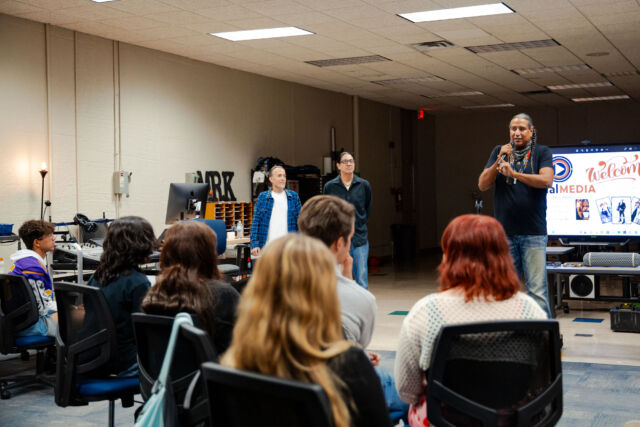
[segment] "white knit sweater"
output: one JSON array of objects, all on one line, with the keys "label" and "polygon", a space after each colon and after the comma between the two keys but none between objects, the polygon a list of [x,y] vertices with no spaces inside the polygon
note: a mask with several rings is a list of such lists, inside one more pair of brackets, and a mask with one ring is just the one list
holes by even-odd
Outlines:
[{"label": "white knit sweater", "polygon": [[397,391],[402,399],[409,403],[417,403],[425,388],[423,383],[424,373],[429,366],[434,342],[442,326],[448,324],[455,324],[494,320],[535,319],[547,319],[546,314],[534,300],[520,291],[508,300],[487,302],[483,298],[464,303],[464,293],[456,289],[451,289],[446,291],[431,294],[419,300],[412,308],[402,324],[395,362],[395,378]]}]

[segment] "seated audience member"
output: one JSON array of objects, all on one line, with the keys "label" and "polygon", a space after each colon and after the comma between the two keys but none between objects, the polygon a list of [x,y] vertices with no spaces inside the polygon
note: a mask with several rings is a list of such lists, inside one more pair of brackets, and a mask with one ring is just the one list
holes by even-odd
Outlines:
[{"label": "seated audience member", "polygon": [[235,321],[236,308],[240,297],[238,292],[230,285],[219,280],[221,275],[217,267],[217,256],[216,252],[217,238],[212,229],[202,223],[193,221],[183,221],[173,226],[167,231],[160,257],[160,274],[155,284],[148,292],[142,304],[143,312],[151,314],[174,316],[180,312],[188,312],[196,315],[201,327],[209,333],[217,353],[222,354],[229,346]]},{"label": "seated audience member", "polygon": [[243,294],[231,346],[222,359],[223,364],[237,368],[321,385],[327,394],[336,427],[357,426],[390,426],[389,420],[380,383],[368,358],[363,351],[342,338],[339,306],[336,291],[335,258],[321,241],[299,234],[290,234],[268,243]]},{"label": "seated audience member", "polygon": [[33,291],[38,307],[39,319],[35,324],[17,333],[18,336],[31,336],[38,335],[55,337],[57,332],[57,307],[53,290],[52,280],[46,265],[45,255],[55,248],[54,224],[40,220],[29,220],[20,227],[18,232],[27,249],[19,250],[10,257],[13,262],[8,274],[26,276]]},{"label": "seated audience member", "polygon": [[434,342],[443,325],[494,320],[535,319],[547,319],[546,314],[532,298],[519,291],[520,283],[510,255],[508,242],[503,228],[497,220],[489,216],[468,214],[453,219],[444,231],[441,242],[443,257],[439,268],[440,292],[428,295],[421,299],[412,307],[401,328],[395,363],[395,378],[398,392],[401,398],[412,405],[409,415],[410,426],[421,425],[426,415],[425,392],[425,372],[429,367]]},{"label": "seated audience member", "polygon": [[[94,274],[89,280],[88,285],[100,288],[105,296],[110,309],[117,332],[118,351],[116,361],[105,370],[104,374],[116,374],[120,376],[134,376],[138,375],[137,352],[131,317],[132,313],[140,311],[140,305],[150,286],[150,282],[146,275],[139,271],[139,265],[145,263],[152,252],[155,239],[152,227],[145,219],[135,216],[126,216],[114,221],[107,230],[103,244],[103,252],[98,266]],[[85,303],[85,309],[87,318],[86,322],[91,323],[92,310]]]},{"label": "seated audience member", "polygon": [[[334,258],[337,281],[337,292],[340,305],[343,337],[364,349],[369,345],[374,329],[376,310],[376,301],[374,295],[364,288],[358,285],[352,278],[352,259],[349,254],[351,239],[354,233],[355,209],[353,205],[335,196],[321,195],[309,199],[301,209],[298,221],[298,225],[301,232],[306,235],[317,238],[327,245]],[[376,372],[380,377],[389,411],[394,419],[400,418],[406,415],[408,406],[398,397],[393,379],[385,370],[378,366],[380,359],[378,354],[369,352],[370,362],[376,367]]]},{"label": "seated audience member", "polygon": [[270,241],[291,232],[297,231],[297,221],[301,205],[299,197],[296,192],[286,189],[286,172],[283,166],[277,165],[271,168],[268,173],[268,178],[271,184],[271,189],[260,193],[256,202],[253,217],[250,236],[251,252],[253,256],[259,256],[263,247]]}]

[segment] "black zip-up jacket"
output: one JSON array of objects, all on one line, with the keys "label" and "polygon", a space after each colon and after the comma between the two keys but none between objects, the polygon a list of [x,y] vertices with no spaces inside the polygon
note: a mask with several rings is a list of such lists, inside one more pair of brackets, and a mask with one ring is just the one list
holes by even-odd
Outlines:
[{"label": "black zip-up jacket", "polygon": [[327,182],[324,186],[323,193],[327,195],[331,195],[336,196],[354,205],[355,209],[355,232],[351,244],[354,248],[366,245],[368,237],[367,224],[372,205],[371,187],[368,181],[355,175],[348,191],[341,179],[339,175],[335,178]]}]

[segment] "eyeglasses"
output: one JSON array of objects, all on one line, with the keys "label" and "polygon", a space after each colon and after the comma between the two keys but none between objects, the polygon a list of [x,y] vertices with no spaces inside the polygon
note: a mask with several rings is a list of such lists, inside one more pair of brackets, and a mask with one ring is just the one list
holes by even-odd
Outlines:
[{"label": "eyeglasses", "polygon": [[348,159],[340,161],[341,164],[353,164],[355,163],[353,159]]}]

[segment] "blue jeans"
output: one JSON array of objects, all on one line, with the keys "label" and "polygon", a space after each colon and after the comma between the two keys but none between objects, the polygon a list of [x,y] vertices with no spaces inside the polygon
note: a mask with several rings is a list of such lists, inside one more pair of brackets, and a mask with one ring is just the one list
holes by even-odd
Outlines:
[{"label": "blue jeans", "polygon": [[516,269],[519,275],[524,278],[528,294],[534,299],[547,314],[551,319],[550,304],[549,306],[546,264],[546,248],[548,239],[546,235],[516,235],[514,236],[508,236],[510,251],[514,261]]},{"label": "blue jeans", "polygon": [[363,245],[355,248],[351,246],[349,254],[353,259],[353,277],[355,282],[363,288],[368,290],[368,263],[369,245],[368,241]]},{"label": "blue jeans", "polygon": [[402,401],[397,392],[394,379],[385,369],[379,366],[374,367],[381,383],[383,392],[391,420],[395,422],[402,418],[406,422],[409,408],[409,404]]}]

